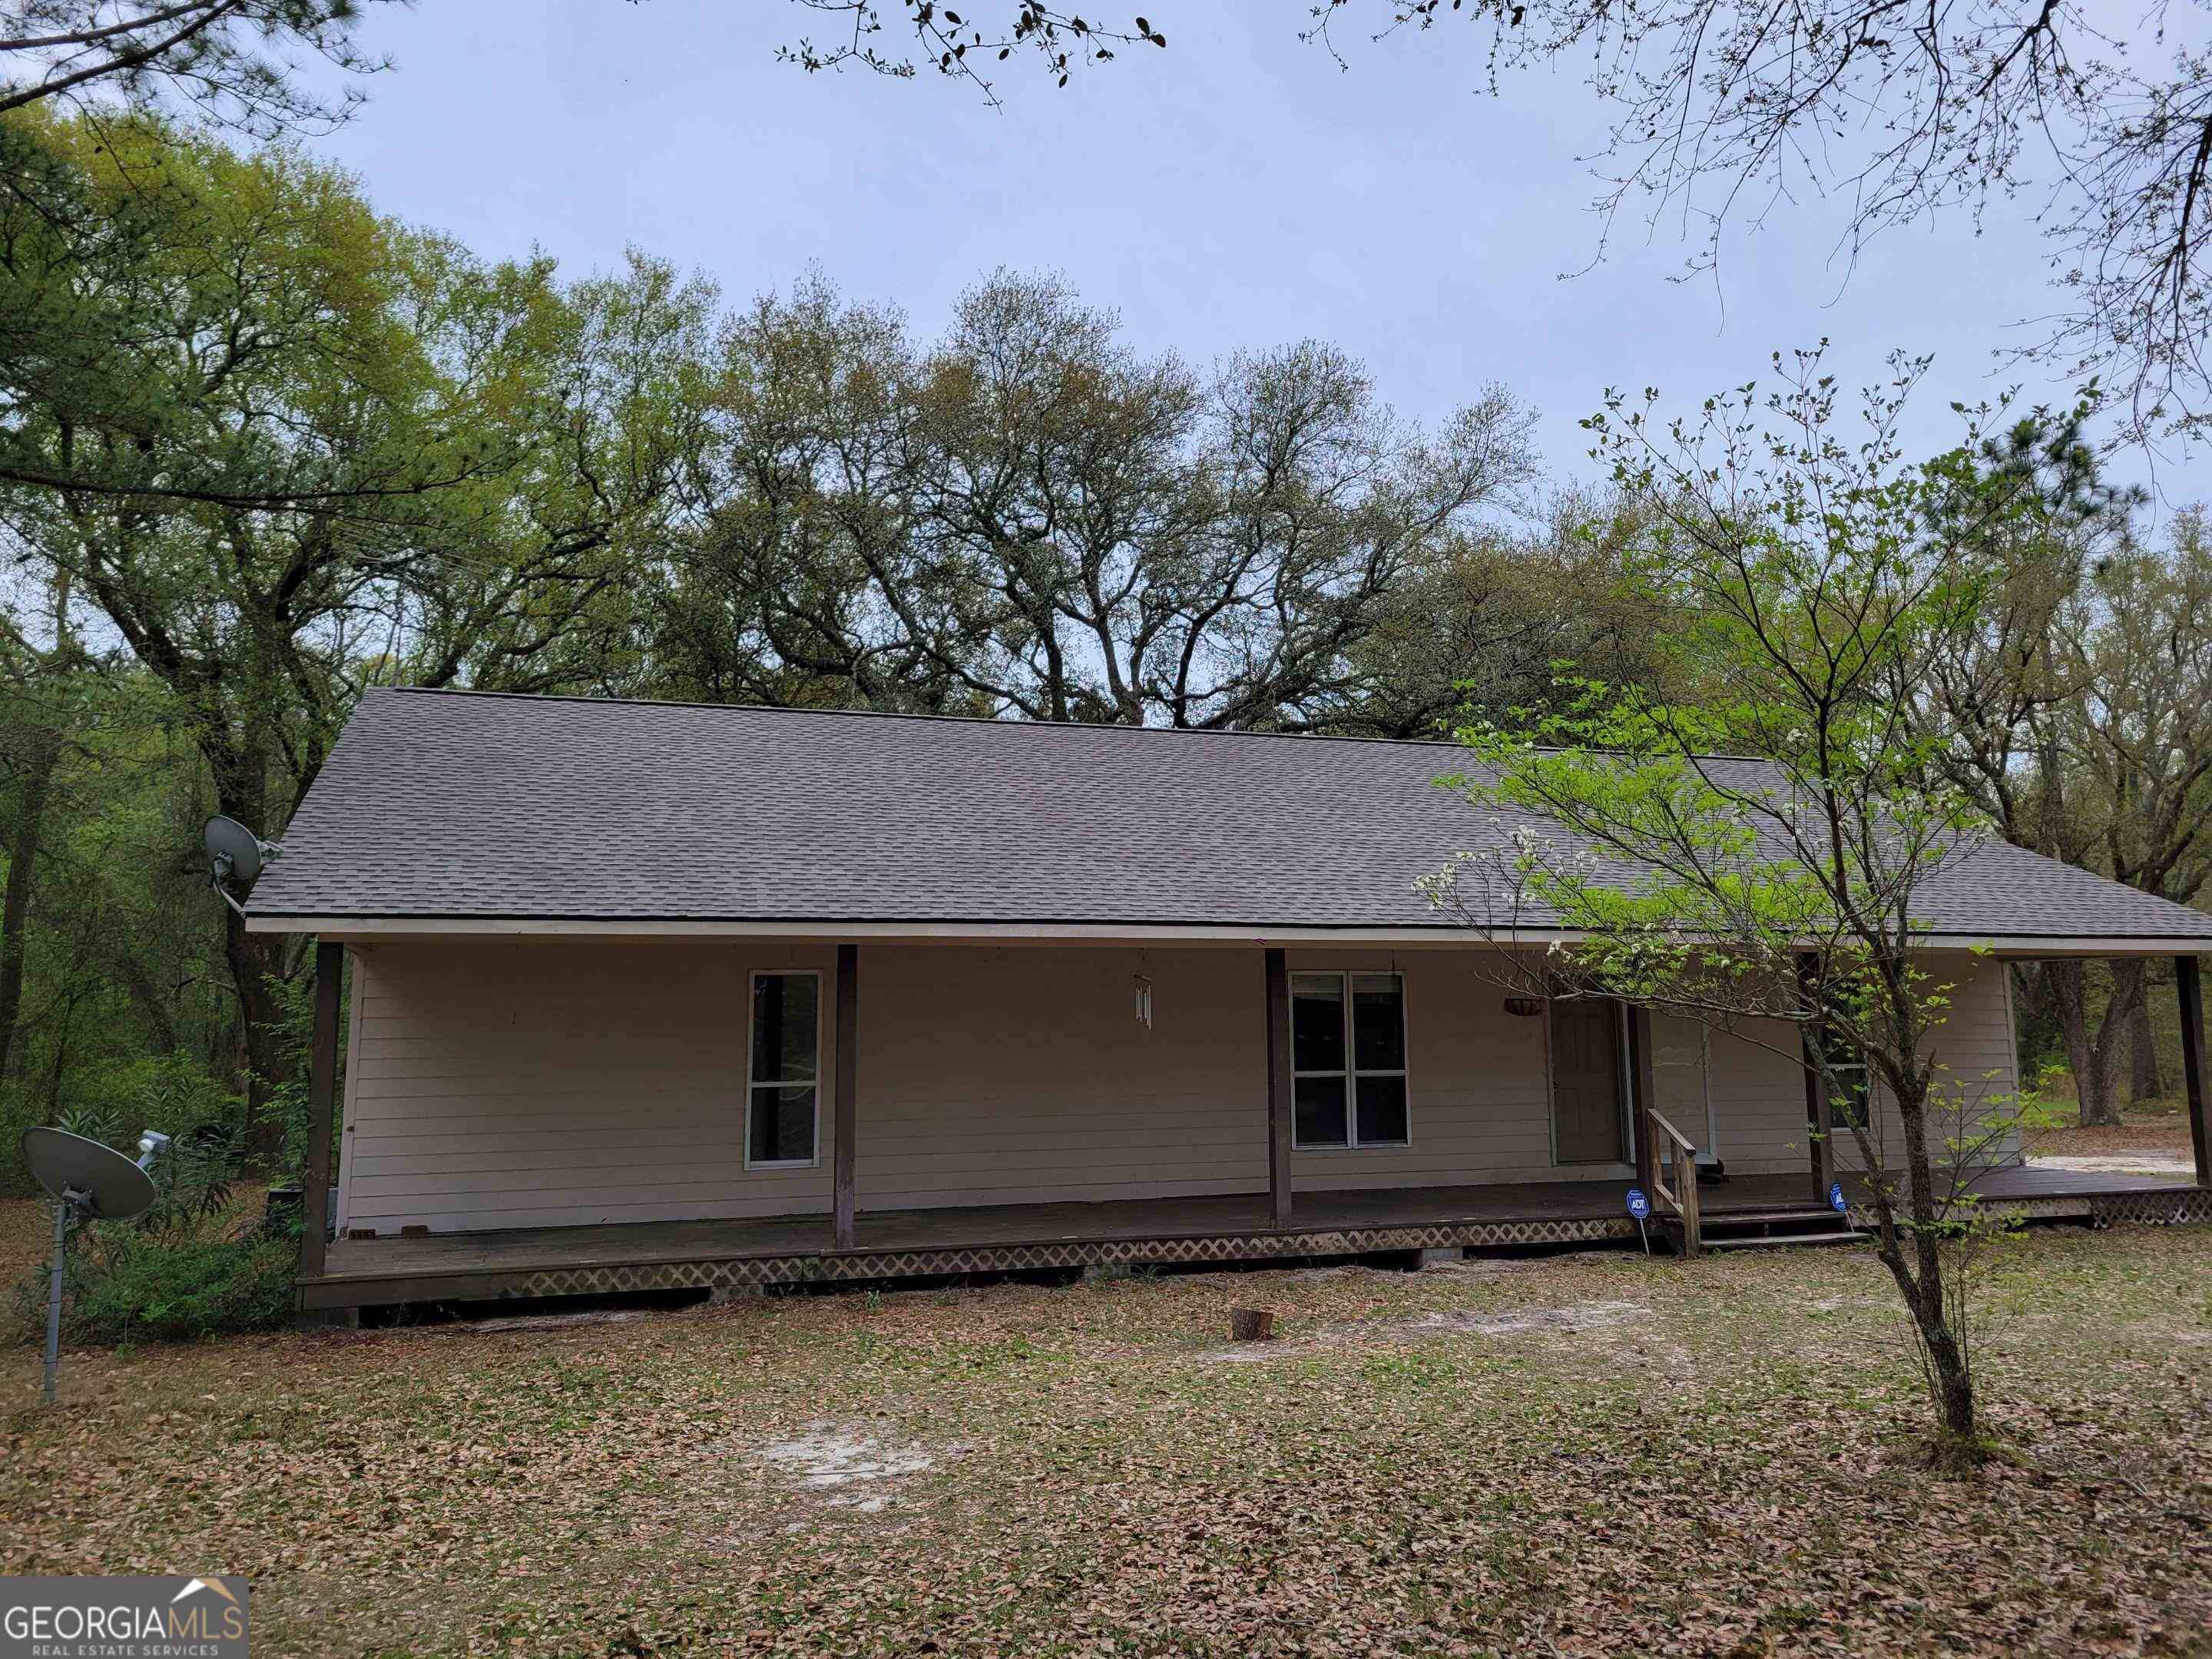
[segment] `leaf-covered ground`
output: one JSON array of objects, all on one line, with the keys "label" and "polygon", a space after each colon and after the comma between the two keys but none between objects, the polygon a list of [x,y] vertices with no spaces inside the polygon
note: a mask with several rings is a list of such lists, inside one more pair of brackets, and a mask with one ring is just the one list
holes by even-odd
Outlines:
[{"label": "leaf-covered ground", "polygon": [[2093,1155],[2151,1150],[2167,1152],[2186,1162],[2191,1151],[2191,1132],[2185,1103],[2179,1099],[2124,1106],[2121,1124],[2110,1126],[2084,1126],[2074,1121],[2027,1133],[2025,1147],[2031,1156]]},{"label": "leaf-covered ground", "polygon": [[[770,1652],[774,1654],[2212,1653],[2212,1229],[2039,1231],[2012,1247],[1980,1297],[1984,1395],[2014,1458],[1973,1483],[1933,1479],[1917,1462],[1921,1404],[1892,1292],[1863,1249],[1736,1255],[1686,1264],[1596,1254],[1414,1274],[1359,1268],[782,1298],[560,1328],[418,1328],[71,1356],[63,1411],[34,1408],[35,1356],[7,1354],[0,1572],[228,1571],[252,1577],[259,1654]],[[1225,1343],[1229,1309],[1273,1308],[1285,1340],[1264,1351]]]}]

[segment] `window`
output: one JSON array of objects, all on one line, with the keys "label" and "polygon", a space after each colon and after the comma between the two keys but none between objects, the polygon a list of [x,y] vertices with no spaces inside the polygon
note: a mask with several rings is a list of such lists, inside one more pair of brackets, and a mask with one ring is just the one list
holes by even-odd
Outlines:
[{"label": "window", "polygon": [[748,1168],[811,1164],[816,1161],[818,1088],[820,976],[810,972],[756,972],[751,980],[751,1015],[745,1162]]},{"label": "window", "polygon": [[1395,974],[1293,974],[1291,984],[1295,1146],[1301,1148],[1347,1148],[1406,1146],[1410,1141],[1402,977]]},{"label": "window", "polygon": [[[1870,1074],[1864,1054],[1838,1034],[1831,1019],[1820,1019],[1811,1028],[1812,1044],[1827,1078],[1831,1125],[1838,1132],[1850,1127],[1872,1128],[1873,1121],[1870,1108]],[[1837,1006],[1832,1000],[1826,1006],[1832,1008]]]},{"label": "window", "polygon": [[1832,1126],[1838,1130],[1851,1127],[1871,1128],[1869,1070],[1863,1054],[1847,1044],[1824,1025],[1820,1034],[1821,1051],[1829,1081],[1829,1101]]}]

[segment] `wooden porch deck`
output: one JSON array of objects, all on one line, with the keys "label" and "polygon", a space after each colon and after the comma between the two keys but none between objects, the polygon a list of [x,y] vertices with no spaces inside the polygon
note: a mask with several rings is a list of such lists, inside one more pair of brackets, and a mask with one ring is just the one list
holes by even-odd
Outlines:
[{"label": "wooden porch deck", "polygon": [[[1297,1194],[1290,1228],[1272,1228],[1267,1193],[1176,1199],[860,1212],[853,1249],[836,1249],[828,1214],[743,1220],[665,1221],[332,1241],[321,1275],[300,1281],[301,1305],[308,1309],[671,1288],[743,1289],[778,1283],[890,1279],[936,1273],[1141,1262],[1232,1261],[1458,1246],[1493,1247],[1632,1238],[1637,1231],[1624,1206],[1627,1182],[1616,1180],[1332,1191]],[[2212,1190],[2154,1178],[2020,1167],[1990,1173],[1976,1184],[1983,1199],[2037,1218],[2212,1220]],[[1703,1188],[1706,1221],[1818,1206],[1807,1175],[1742,1176]],[[1863,1199],[1864,1188],[1845,1176],[1846,1196]]]}]

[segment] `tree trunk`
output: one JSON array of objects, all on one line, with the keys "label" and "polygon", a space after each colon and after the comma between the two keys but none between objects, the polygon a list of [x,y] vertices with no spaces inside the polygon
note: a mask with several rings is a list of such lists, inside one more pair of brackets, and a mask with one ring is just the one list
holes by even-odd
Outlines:
[{"label": "tree trunk", "polygon": [[[237,1046],[244,1074],[238,1081],[246,1103],[242,1141],[249,1154],[267,1167],[274,1168],[283,1155],[284,1127],[269,1108],[278,1089],[291,1078],[292,1066],[279,1030],[284,1012],[270,981],[283,975],[285,940],[282,935],[249,933],[237,910],[223,906],[225,958],[231,975],[238,1016]],[[213,776],[216,809],[258,836],[272,839],[282,831],[270,811],[269,757],[275,746],[266,732],[250,723],[242,733],[218,725],[202,730],[199,744]]]},{"label": "tree trunk", "polygon": [[2150,1015],[2148,963],[2138,962],[2131,964],[2140,988],[2128,1020],[2130,1060],[2129,1098],[2131,1103],[2141,1104],[2161,1099],[2166,1092],[2157,1042]]},{"label": "tree trunk", "polygon": [[53,776],[58,763],[60,746],[50,732],[34,732],[30,734],[30,752],[21,770],[17,821],[9,846],[9,863],[3,897],[0,897],[0,1080],[6,1079],[20,1016],[27,951],[27,924]]},{"label": "tree trunk", "polygon": [[1914,1316],[1929,1389],[1946,1436],[1958,1450],[1969,1451],[1977,1438],[1977,1421],[1970,1364],[1959,1333],[1954,1330],[1948,1316],[1944,1277],[1940,1255],[1933,1252],[1914,1283],[1905,1288]]},{"label": "tree trunk", "polygon": [[[2044,972],[2059,1020],[2076,1087],[2081,1121],[2084,1126],[2116,1125],[2120,1122],[2115,1049],[2118,1035],[2124,1029],[2127,1009],[2119,1000],[2118,985],[2102,1019],[2092,1024],[2089,1012],[2087,963],[2070,959],[2046,963]],[[2138,981],[2136,1000],[2141,1000]]]},{"label": "tree trunk", "polygon": [[2043,962],[2033,961],[2014,964],[2008,971],[2013,975],[2015,1056],[2019,1077],[2024,1088],[2039,1081],[2052,1061],[2054,1051],[2063,1047],[2063,1035]]},{"label": "tree trunk", "polygon": [[106,957],[107,968],[129,992],[147,1023],[155,1053],[166,1055],[175,1053],[182,1045],[168,998],[155,981],[140,955],[126,942],[122,949]]},{"label": "tree trunk", "polygon": [[[1963,1312],[1947,1292],[1947,1266],[1940,1235],[1946,1212],[1961,1180],[1971,1178],[1971,1170],[1939,1170],[1934,1163],[1929,1133],[1927,1080],[1923,1073],[1901,1073],[1889,1079],[1903,1133],[1908,1230],[1900,1233],[1889,1181],[1871,1183],[1879,1220],[1878,1254],[1897,1284],[1911,1314],[1923,1376],[1942,1431],[1940,1446],[1947,1462],[1965,1466],[1978,1461],[1975,1399]],[[1855,1129],[1867,1151],[1865,1131]]]},{"label": "tree trunk", "polygon": [[266,1164],[283,1156],[284,1127],[268,1107],[276,1088],[289,1079],[290,1065],[279,1037],[283,1011],[270,984],[283,970],[283,941],[280,936],[246,933],[240,918],[226,908],[226,956],[234,982],[240,1024],[240,1046],[244,1054],[246,1144],[252,1154]]}]

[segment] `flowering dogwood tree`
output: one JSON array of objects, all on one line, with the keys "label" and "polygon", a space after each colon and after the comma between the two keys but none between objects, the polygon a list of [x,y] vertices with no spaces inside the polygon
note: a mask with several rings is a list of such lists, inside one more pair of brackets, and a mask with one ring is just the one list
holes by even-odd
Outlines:
[{"label": "flowering dogwood tree", "polygon": [[[1751,1035],[1779,1020],[1810,1035],[1790,1050],[1844,1103],[1875,1089],[1887,1109],[1840,1113],[1863,1170],[1879,1255],[1905,1299],[1947,1459],[1967,1464],[1980,1457],[1966,1288],[1974,1246],[1993,1231],[1974,1206],[1973,1179],[2012,1142],[2023,1104],[1990,1079],[1953,1077],[1932,1051],[1955,989],[1927,951],[1926,902],[1936,883],[1962,878],[1986,844],[1970,802],[1935,781],[1931,742],[1912,717],[1914,679],[1929,650],[1972,620],[1981,580],[1966,553],[1972,515],[1929,512],[1929,475],[1899,464],[1894,423],[1918,371],[1909,362],[1867,405],[1871,435],[1855,445],[1838,435],[1834,388],[1809,354],[1784,392],[1763,398],[1751,387],[1706,404],[1701,420],[1662,428],[1619,397],[1589,423],[1620,487],[1649,508],[1653,532],[1638,556],[1641,579],[1664,589],[1686,620],[1669,643],[1690,701],[1585,683],[1566,709],[1509,731],[1482,724],[1462,731],[1471,765],[1444,782],[1499,818],[1504,852],[1465,857],[1425,884],[1433,902],[1498,943],[1502,975],[1540,995],[1611,997]],[[1532,927],[1575,941],[1533,960],[1520,945]]]}]

